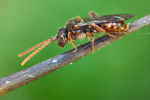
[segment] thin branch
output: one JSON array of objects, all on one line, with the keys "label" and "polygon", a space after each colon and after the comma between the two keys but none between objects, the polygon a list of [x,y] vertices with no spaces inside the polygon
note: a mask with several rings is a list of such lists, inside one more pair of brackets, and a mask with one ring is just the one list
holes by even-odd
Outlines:
[{"label": "thin branch", "polygon": [[[91,53],[91,42],[90,42],[83,45],[79,46],[76,52],[77,53],[72,53],[73,50],[67,51],[69,52],[64,53],[52,58],[38,64],[26,69],[8,76],[0,79],[0,96],[1,96],[20,87],[25,85],[52,72],[65,66]],[[150,24],[150,15],[148,15],[130,24],[129,25],[129,30],[127,34],[117,34],[118,37],[121,38],[141,28]],[[97,50],[119,39],[111,37],[110,37],[106,35],[99,38],[94,41],[94,50]]]}]

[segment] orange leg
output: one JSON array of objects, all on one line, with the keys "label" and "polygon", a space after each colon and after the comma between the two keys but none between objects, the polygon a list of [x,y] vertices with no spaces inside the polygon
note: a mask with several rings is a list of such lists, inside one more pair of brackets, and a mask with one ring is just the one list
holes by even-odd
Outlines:
[{"label": "orange leg", "polygon": [[78,43],[74,41],[71,41],[74,43],[78,45],[79,46],[83,44],[79,43]]},{"label": "orange leg", "polygon": [[72,52],[75,53],[77,49],[75,45],[72,43],[71,32],[69,32],[68,35],[68,39],[69,43],[76,49]]},{"label": "orange leg", "polygon": [[92,46],[92,53],[94,53],[94,41],[93,37],[92,37],[90,32],[87,32],[86,34],[88,38],[91,42]]},{"label": "orange leg", "polygon": [[92,33],[97,37],[98,39],[98,35],[96,33]]},{"label": "orange leg", "polygon": [[115,38],[118,38],[116,36],[109,33],[104,30],[104,29],[93,23],[91,23],[90,26],[94,29],[99,32],[105,33],[105,34]]},{"label": "orange leg", "polygon": [[[90,33],[92,37],[96,36],[98,39],[98,35],[95,33],[91,33],[90,31]],[[99,32],[98,31],[98,33],[99,33]]]},{"label": "orange leg", "polygon": [[41,50],[45,47],[52,42],[56,41],[57,39],[58,38],[54,37],[52,38],[46,43],[39,48],[27,57],[21,64],[22,66],[30,59]]},{"label": "orange leg", "polygon": [[89,12],[89,16],[92,18],[98,17],[99,15],[94,12],[90,11],[92,12]]}]

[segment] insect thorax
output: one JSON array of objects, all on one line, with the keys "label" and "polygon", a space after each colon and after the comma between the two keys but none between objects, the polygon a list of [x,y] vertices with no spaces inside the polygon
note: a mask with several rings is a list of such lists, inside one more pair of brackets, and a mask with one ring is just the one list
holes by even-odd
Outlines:
[{"label": "insect thorax", "polygon": [[66,25],[66,29],[68,30],[72,30],[73,26],[77,24],[78,22],[78,18],[73,18],[67,22]]}]

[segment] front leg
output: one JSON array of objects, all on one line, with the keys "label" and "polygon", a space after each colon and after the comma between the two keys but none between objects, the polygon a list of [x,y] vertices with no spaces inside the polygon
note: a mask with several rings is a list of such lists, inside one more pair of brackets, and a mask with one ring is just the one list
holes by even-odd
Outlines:
[{"label": "front leg", "polygon": [[72,52],[75,53],[77,49],[76,47],[72,42],[71,32],[69,32],[68,35],[68,39],[69,43],[76,49]]}]

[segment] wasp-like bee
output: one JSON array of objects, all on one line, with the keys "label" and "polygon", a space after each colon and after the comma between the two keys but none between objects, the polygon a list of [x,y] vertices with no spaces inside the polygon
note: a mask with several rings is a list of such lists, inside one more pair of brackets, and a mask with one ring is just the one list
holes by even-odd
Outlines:
[{"label": "wasp-like bee", "polygon": [[[74,18],[67,22],[68,23],[64,26],[66,27],[61,27],[58,31],[56,36],[52,37],[51,38],[44,41],[36,45],[22,53],[17,56],[20,57],[39,47],[37,50],[35,51],[24,60],[21,65],[23,66],[27,61],[41,50],[46,46],[52,42],[56,41],[57,39],[59,46],[64,47],[68,41],[75,49],[73,52],[74,53],[75,53],[77,49],[73,42],[74,41],[78,39],[83,39],[87,37],[91,41],[92,47],[92,52],[94,52],[94,41],[93,36],[94,36],[99,33],[105,33],[105,34],[110,36],[116,38],[116,36],[110,33],[124,33],[128,31],[128,25],[126,25],[123,21],[133,17],[135,16],[132,14],[124,14],[108,15],[100,16],[97,14],[93,12],[89,12],[89,18],[82,18],[78,17]],[[42,46],[40,47],[38,46]]]}]

